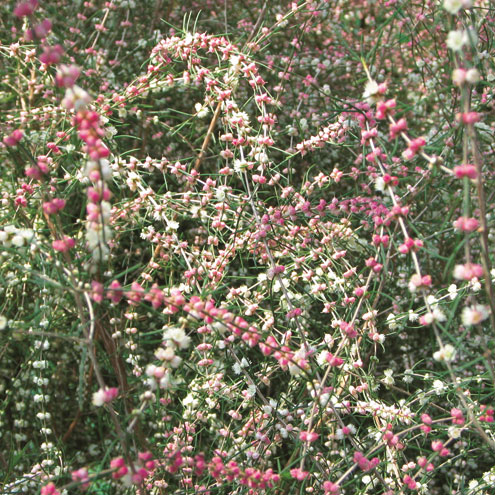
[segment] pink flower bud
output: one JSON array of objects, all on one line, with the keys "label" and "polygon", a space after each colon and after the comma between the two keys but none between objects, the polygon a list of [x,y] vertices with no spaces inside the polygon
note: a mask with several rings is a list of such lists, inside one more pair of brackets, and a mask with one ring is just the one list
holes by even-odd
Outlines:
[{"label": "pink flower bud", "polygon": [[466,177],[473,180],[477,178],[477,171],[475,166],[471,164],[465,164],[458,166],[454,167],[454,173],[457,178],[461,178]]},{"label": "pink flower bud", "polygon": [[29,0],[27,1],[18,3],[14,9],[13,13],[15,16],[20,18],[23,17],[32,15],[38,4],[38,0]]},{"label": "pink flower bud", "polygon": [[11,147],[16,146],[23,136],[23,131],[20,129],[15,129],[9,136],[5,136],[3,139],[3,143],[7,146]]}]

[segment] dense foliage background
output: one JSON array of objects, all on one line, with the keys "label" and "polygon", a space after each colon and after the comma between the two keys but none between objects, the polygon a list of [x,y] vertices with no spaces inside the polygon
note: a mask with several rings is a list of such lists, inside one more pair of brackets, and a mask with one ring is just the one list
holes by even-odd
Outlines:
[{"label": "dense foliage background", "polygon": [[87,494],[450,494],[489,495],[495,485],[494,372],[495,329],[494,260],[494,4],[487,0],[376,1],[128,0],[27,0],[0,4],[0,194],[0,484],[2,493]]}]

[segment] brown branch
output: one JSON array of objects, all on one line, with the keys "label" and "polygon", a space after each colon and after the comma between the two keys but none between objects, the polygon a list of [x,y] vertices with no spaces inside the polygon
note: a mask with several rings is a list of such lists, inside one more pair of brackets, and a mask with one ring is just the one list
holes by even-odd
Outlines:
[{"label": "brown branch", "polygon": [[[111,365],[115,373],[118,383],[120,391],[121,389],[127,414],[131,413],[133,409],[133,406],[129,392],[129,386],[125,367],[125,363],[117,348],[115,341],[109,333],[105,326],[102,324],[102,320],[98,319],[95,323],[96,335],[100,337],[103,343],[104,348],[110,360]],[[139,444],[146,449],[147,443],[141,429],[138,421],[136,424],[135,431]]]},{"label": "brown branch", "polygon": [[202,145],[201,150],[195,162],[194,166],[194,170],[198,171],[202,161],[203,161],[208,146],[215,126],[220,114],[221,108],[221,101],[219,101],[216,108],[214,115],[211,121],[206,135]]}]

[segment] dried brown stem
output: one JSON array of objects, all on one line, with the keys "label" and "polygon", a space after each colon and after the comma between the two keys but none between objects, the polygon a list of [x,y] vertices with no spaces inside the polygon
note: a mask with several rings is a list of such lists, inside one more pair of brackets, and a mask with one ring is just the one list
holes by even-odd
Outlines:
[{"label": "dried brown stem", "polygon": [[203,141],[202,147],[200,152],[195,162],[194,166],[194,170],[198,171],[206,153],[206,150],[209,144],[215,126],[220,114],[222,101],[219,101],[216,108],[214,115],[211,121],[206,135]]}]

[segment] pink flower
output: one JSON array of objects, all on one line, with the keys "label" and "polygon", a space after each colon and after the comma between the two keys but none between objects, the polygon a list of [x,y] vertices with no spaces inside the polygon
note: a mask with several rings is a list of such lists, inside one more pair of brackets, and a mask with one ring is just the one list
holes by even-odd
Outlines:
[{"label": "pink flower", "polygon": [[146,301],[151,302],[152,305],[154,309],[157,309],[162,305],[164,298],[162,290],[159,288],[157,284],[153,284],[152,288],[149,291],[144,298]]},{"label": "pink flower", "polygon": [[357,451],[356,451],[353,456],[354,462],[358,464],[361,470],[365,471],[366,472],[371,470],[375,468],[379,463],[380,462],[378,458],[376,457],[370,460],[367,459],[361,452]]},{"label": "pink flower", "polygon": [[403,153],[404,158],[408,160],[413,158],[417,153],[419,153],[426,143],[425,139],[423,137],[419,137],[410,141],[408,147]]},{"label": "pink flower", "polygon": [[121,288],[122,287],[120,283],[116,280],[115,280],[110,283],[108,292],[106,297],[112,301],[112,303],[117,304],[121,300],[123,296],[123,292]]},{"label": "pink flower", "polygon": [[144,468],[140,468],[135,471],[131,478],[133,483],[137,484],[141,484],[146,478],[148,475],[148,471]]},{"label": "pink flower", "polygon": [[421,416],[421,420],[424,424],[420,427],[423,432],[427,435],[428,434],[432,431],[432,429],[430,425],[432,424],[432,419],[428,414],[424,413]]},{"label": "pink flower", "polygon": [[385,119],[387,115],[393,115],[396,104],[395,100],[389,100],[384,102],[380,100],[377,104],[377,107],[375,117],[378,119]]},{"label": "pink flower", "polygon": [[32,15],[34,11],[38,5],[38,0],[27,0],[29,1],[25,2],[18,3],[14,9],[13,13],[15,16],[20,18],[23,17]]},{"label": "pink flower", "polygon": [[465,164],[458,166],[454,167],[454,173],[457,178],[461,178],[466,177],[473,180],[477,178],[477,171],[475,166],[471,164]]},{"label": "pink flower", "polygon": [[48,34],[51,30],[52,26],[52,22],[48,19],[44,19],[42,22],[34,26],[34,29],[27,29],[25,33],[25,37],[27,41],[32,41],[36,39],[40,39],[41,40],[45,39]]},{"label": "pink flower", "polygon": [[41,495],[60,495],[60,492],[56,489],[55,485],[51,482],[41,488]]},{"label": "pink flower", "polygon": [[405,119],[401,118],[400,120],[395,123],[390,124],[389,129],[389,139],[394,139],[398,136],[403,132],[407,130],[407,123]]},{"label": "pink flower", "polygon": [[3,139],[3,143],[7,146],[11,147],[16,146],[23,136],[23,132],[21,129],[17,129],[12,132],[9,136],[5,136]]},{"label": "pink flower", "polygon": [[431,447],[434,452],[439,452],[444,448],[443,443],[439,440],[435,440],[431,442]]},{"label": "pink flower", "polygon": [[457,116],[462,123],[467,125],[471,125],[481,120],[481,116],[479,113],[475,112],[470,112],[466,113],[463,113]]},{"label": "pink flower", "polygon": [[301,431],[299,437],[301,441],[306,442],[312,442],[318,439],[319,435],[315,432],[305,431]]},{"label": "pink flower", "polygon": [[99,303],[102,302],[103,298],[103,284],[99,282],[95,281],[92,281],[91,286],[92,291],[91,293],[91,297],[94,301]]},{"label": "pink flower", "polygon": [[453,424],[464,425],[465,421],[465,419],[461,410],[457,408],[452,408],[451,410],[452,422]]},{"label": "pink flower", "polygon": [[404,484],[406,484],[409,489],[414,490],[417,488],[417,484],[415,480],[409,475],[405,475],[403,479]]},{"label": "pink flower", "polygon": [[110,403],[113,400],[118,396],[118,388],[114,387],[110,388],[100,389],[94,393],[92,401],[95,406],[99,407],[106,403]]},{"label": "pink flower", "polygon": [[299,468],[294,468],[290,470],[290,472],[291,476],[299,481],[303,481],[304,479],[308,477],[309,474],[310,473]]},{"label": "pink flower", "polygon": [[110,468],[114,470],[115,471],[111,474],[114,479],[118,479],[124,476],[128,473],[128,468],[126,467],[124,459],[121,457],[117,458],[115,458],[111,460],[110,464]]},{"label": "pink flower", "polygon": [[479,410],[485,414],[480,415],[479,420],[483,422],[487,422],[491,423],[494,422],[494,416],[495,412],[492,408],[488,408],[488,410],[486,405],[481,405]]},{"label": "pink flower", "polygon": [[325,494],[335,495],[339,495],[340,491],[339,485],[335,483],[328,481],[323,482],[323,487]]},{"label": "pink flower", "polygon": [[134,281],[131,285],[131,290],[130,290],[126,292],[126,296],[129,302],[129,304],[133,305],[137,305],[141,300],[144,294],[144,290],[139,283],[135,282]]},{"label": "pink flower", "polygon": [[47,65],[56,64],[60,61],[61,58],[64,53],[64,51],[61,45],[58,44],[53,46],[46,46],[43,52],[39,58],[41,62]]},{"label": "pink flower", "polygon": [[64,239],[61,239],[53,241],[52,244],[53,249],[59,252],[66,252],[68,251],[75,246],[75,240],[64,235]]},{"label": "pink flower", "polygon": [[430,275],[426,275],[422,276],[418,274],[414,274],[411,278],[409,284],[409,290],[412,292],[419,288],[426,288],[431,286],[432,282],[431,276]]},{"label": "pink flower", "polygon": [[68,88],[73,87],[80,74],[79,68],[73,65],[67,66],[69,65],[62,65],[58,67],[58,71],[55,77],[56,86]]},{"label": "pink flower", "polygon": [[328,352],[325,358],[325,359],[329,364],[330,366],[337,367],[342,365],[343,363],[344,362],[342,358],[335,356],[332,353]]},{"label": "pink flower", "polygon": [[465,281],[471,280],[474,278],[479,278],[483,276],[484,272],[482,265],[471,263],[467,263],[463,265],[456,265],[454,268],[453,277],[459,280],[467,280]]},{"label": "pink flower", "polygon": [[72,472],[71,475],[73,481],[82,483],[82,488],[84,488],[85,489],[89,487],[89,477],[88,470],[85,468],[79,468],[81,469]]},{"label": "pink flower", "polygon": [[479,222],[477,219],[469,217],[465,217],[461,216],[453,223],[454,228],[466,232],[471,232],[477,230],[479,226]]},{"label": "pink flower", "polygon": [[340,324],[340,329],[346,334],[349,339],[354,338],[358,335],[356,330],[355,330],[354,326],[346,322],[342,321]]},{"label": "pink flower", "polygon": [[60,198],[55,198],[49,202],[45,202],[43,205],[43,211],[48,215],[50,215],[58,212],[62,210],[65,206],[66,202],[64,199]]}]

